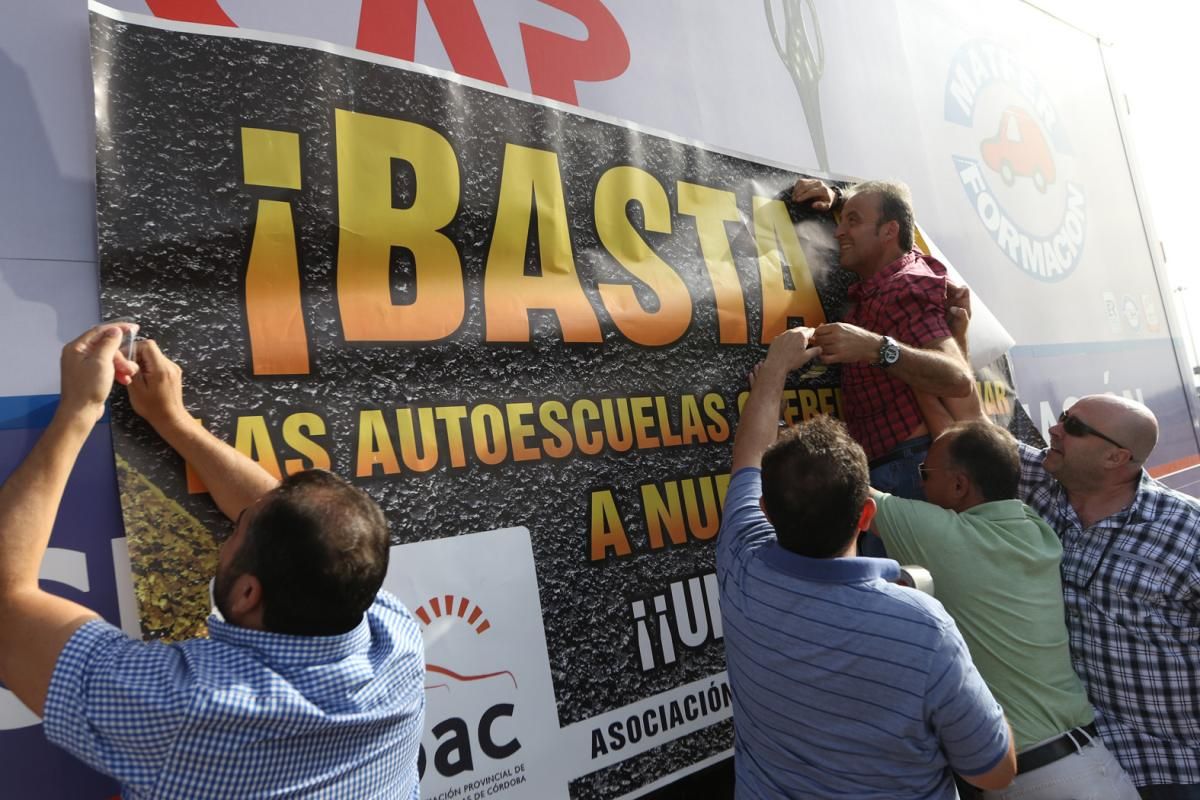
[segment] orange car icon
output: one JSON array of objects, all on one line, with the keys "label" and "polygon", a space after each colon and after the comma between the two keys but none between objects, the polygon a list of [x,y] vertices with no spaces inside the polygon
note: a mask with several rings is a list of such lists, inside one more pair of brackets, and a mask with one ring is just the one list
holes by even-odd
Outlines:
[{"label": "orange car icon", "polygon": [[998,172],[1006,185],[1012,185],[1016,177],[1030,177],[1038,190],[1044,193],[1048,185],[1054,182],[1056,176],[1054,160],[1047,142],[1037,121],[1026,111],[1017,107],[1011,107],[1003,112],[996,135],[982,142],[980,148],[984,162],[994,171]]}]

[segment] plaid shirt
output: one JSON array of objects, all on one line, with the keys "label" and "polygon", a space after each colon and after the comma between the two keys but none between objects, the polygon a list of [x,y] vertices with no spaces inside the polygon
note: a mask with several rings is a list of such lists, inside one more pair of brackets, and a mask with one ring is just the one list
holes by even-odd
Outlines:
[{"label": "plaid shirt", "polygon": [[[854,304],[842,321],[915,347],[923,347],[933,341],[952,336],[945,319],[946,269],[935,259],[913,249],[868,279],[850,285],[848,296]],[[842,365],[841,378],[843,408],[849,432],[863,447],[870,460],[886,455],[924,423],[911,388],[887,370],[870,364],[855,363]]]},{"label": "plaid shirt", "polygon": [[338,636],[306,637],[256,631],[227,624],[216,614],[208,619],[210,638],[168,645],[133,640],[100,619],[86,623],[69,640],[56,663],[45,707],[46,737],[93,767],[120,780],[125,798],[347,798],[418,798],[417,758],[424,713],[424,660],[420,630],[410,613],[392,596],[382,591],[357,628]]},{"label": "plaid shirt", "polygon": [[1020,496],[1046,519],[1063,540],[1062,572],[1072,658],[1098,713],[1097,720],[1102,737],[1138,786],[1161,784],[1200,784],[1200,503],[1166,487],[1143,473],[1132,505],[1084,530],[1061,485],[1041,467],[1046,452],[1021,444],[1022,473]]}]

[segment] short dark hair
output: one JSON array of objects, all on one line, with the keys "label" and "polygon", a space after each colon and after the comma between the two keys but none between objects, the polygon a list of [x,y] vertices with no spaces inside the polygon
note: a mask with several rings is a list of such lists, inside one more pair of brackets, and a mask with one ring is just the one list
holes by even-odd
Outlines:
[{"label": "short dark hair", "polygon": [[878,197],[878,215],[876,229],[890,221],[896,221],[899,227],[898,234],[898,243],[901,249],[906,252],[914,247],[915,215],[913,208],[911,192],[905,184],[893,181],[868,181],[852,186],[849,196],[872,194]]},{"label": "short dark hair", "polygon": [[1017,442],[1011,433],[1002,427],[985,421],[960,422],[948,428],[945,435],[951,436],[947,450],[949,461],[964,472],[987,502],[1012,499],[1017,497],[1021,468]]},{"label": "short dark hair", "polygon": [[869,469],[864,450],[850,436],[842,423],[826,415],[819,415],[784,432],[764,454],[762,461],[763,502],[766,512],[775,529],[780,545],[791,552],[814,558],[829,558],[840,554],[856,538],[861,511],[869,496]]},{"label": "short dark hair", "polygon": [[388,569],[389,538],[386,520],[378,505],[364,492],[328,471],[316,469],[290,475],[270,495],[248,524],[244,540],[231,565],[236,574],[252,574],[261,582],[263,593],[263,626],[270,632],[313,636],[341,634],[354,628],[375,599]]}]

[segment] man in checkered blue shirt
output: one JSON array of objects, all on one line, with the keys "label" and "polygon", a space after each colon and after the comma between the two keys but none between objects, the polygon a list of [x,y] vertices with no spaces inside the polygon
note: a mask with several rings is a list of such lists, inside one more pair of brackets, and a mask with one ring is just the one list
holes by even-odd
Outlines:
[{"label": "man in checkered blue shirt", "polygon": [[[97,326],[63,348],[61,398],[56,414],[35,447],[0,490],[0,679],[31,709],[44,717],[47,737],[95,768],[119,779],[125,798],[417,798],[417,758],[424,711],[424,659],[419,628],[403,604],[380,589],[387,566],[388,534],[382,511],[365,494],[327,472],[310,470],[279,482],[253,462],[198,426],[183,407],[180,369],[148,341],[143,344],[137,365],[119,353],[124,324]],[[38,573],[65,485],[81,448],[103,411],[114,379],[128,387],[135,410],[198,471],[222,511],[237,521],[234,534],[220,549],[208,638],[170,645],[134,641],[84,607],[39,590]]]},{"label": "man in checkered blue shirt", "polygon": [[1098,714],[1097,721],[1102,736],[1147,800],[1200,799],[1200,503],[1153,480],[1142,467],[1157,442],[1158,430],[1154,415],[1142,405],[1117,396],[1097,395],[1078,400],[1050,429],[1050,446],[1045,451],[1023,445],[1020,496],[1055,528],[1063,543],[1062,571],[1072,657]]}]

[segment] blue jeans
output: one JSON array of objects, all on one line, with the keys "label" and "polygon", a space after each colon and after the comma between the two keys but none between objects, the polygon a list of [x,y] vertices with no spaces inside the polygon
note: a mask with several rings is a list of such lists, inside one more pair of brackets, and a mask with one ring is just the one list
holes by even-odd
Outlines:
[{"label": "blue jeans", "polygon": [[[928,435],[901,442],[891,453],[875,461],[878,465],[871,468],[870,477],[872,488],[907,499],[925,500],[923,485],[917,467],[925,460],[931,440]],[[872,534],[864,534],[859,541],[859,556],[888,557],[881,538]]]}]

